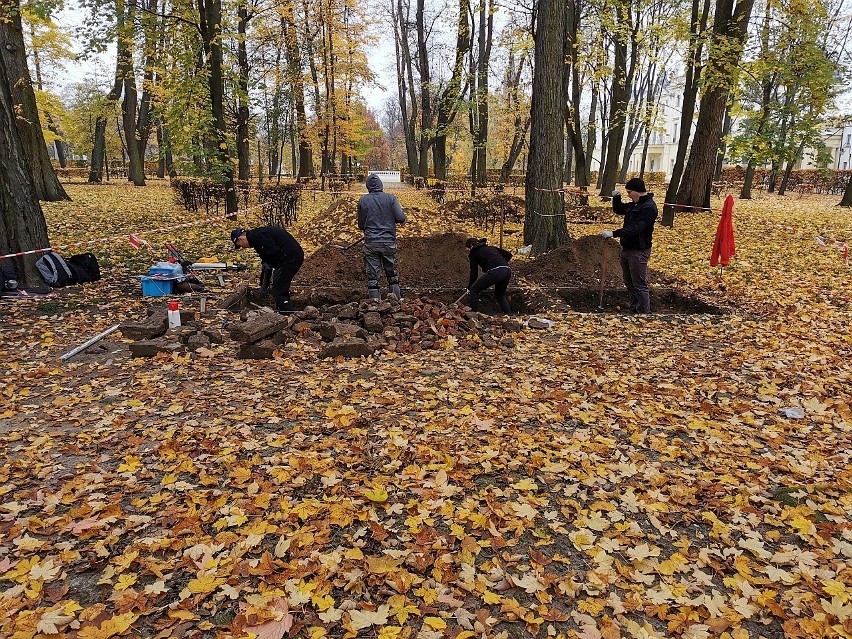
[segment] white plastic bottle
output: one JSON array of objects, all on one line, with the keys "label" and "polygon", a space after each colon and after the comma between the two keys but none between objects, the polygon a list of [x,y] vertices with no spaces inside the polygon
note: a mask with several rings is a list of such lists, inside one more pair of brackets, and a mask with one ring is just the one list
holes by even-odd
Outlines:
[{"label": "white plastic bottle", "polygon": [[168,323],[169,329],[175,328],[181,326],[181,323],[179,307],[179,301],[168,301]]}]

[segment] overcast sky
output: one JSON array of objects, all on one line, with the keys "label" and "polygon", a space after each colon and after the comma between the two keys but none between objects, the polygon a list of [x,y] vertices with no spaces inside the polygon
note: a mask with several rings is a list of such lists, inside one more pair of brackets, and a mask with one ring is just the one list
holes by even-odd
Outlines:
[{"label": "overcast sky", "polygon": [[[367,50],[367,58],[371,68],[383,88],[372,86],[363,87],[361,92],[366,105],[378,114],[388,97],[394,94],[396,85],[393,55],[393,42],[385,38],[379,38],[376,44]],[[77,62],[69,61],[65,69],[51,74],[48,79],[57,93],[63,95],[70,86],[88,77],[98,77],[107,89],[111,85],[115,62],[115,48],[111,47],[104,55],[95,55],[86,60]],[[71,35],[75,53],[82,52],[82,41],[76,37],[81,33],[83,23],[88,14],[78,9],[76,0],[67,0],[67,8],[57,16],[56,21],[62,30]]]}]

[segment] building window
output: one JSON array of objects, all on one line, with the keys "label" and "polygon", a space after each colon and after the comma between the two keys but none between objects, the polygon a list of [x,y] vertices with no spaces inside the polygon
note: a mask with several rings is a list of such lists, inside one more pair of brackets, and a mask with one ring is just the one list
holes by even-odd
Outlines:
[{"label": "building window", "polygon": [[650,166],[649,171],[652,172],[655,170],[655,161],[656,160],[652,159],[650,161]]}]

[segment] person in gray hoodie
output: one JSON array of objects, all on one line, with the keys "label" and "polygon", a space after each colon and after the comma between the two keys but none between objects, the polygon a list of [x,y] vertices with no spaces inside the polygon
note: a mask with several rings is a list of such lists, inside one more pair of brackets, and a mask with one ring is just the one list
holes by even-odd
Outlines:
[{"label": "person in gray hoodie", "polygon": [[367,193],[359,198],[357,209],[358,228],[364,232],[364,260],[368,283],[368,293],[370,298],[377,299],[381,297],[379,286],[380,269],[384,270],[390,292],[400,299],[401,295],[397,266],[396,226],[405,222],[406,217],[400,204],[396,197],[383,191],[383,183],[377,175],[371,173],[366,180]]}]

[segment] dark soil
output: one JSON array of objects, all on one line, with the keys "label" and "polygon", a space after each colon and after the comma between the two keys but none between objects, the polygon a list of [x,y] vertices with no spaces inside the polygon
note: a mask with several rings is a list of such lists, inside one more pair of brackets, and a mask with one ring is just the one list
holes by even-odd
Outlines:
[{"label": "dark soil", "polygon": [[[586,312],[625,312],[627,297],[622,282],[618,243],[614,240],[592,235],[577,238],[567,245],[533,259],[517,259],[512,261],[514,276],[508,292],[514,312],[531,313],[548,308]],[[450,304],[462,294],[467,284],[469,265],[464,243],[468,236],[460,233],[446,233],[438,236],[399,238],[398,243],[400,281],[405,295],[425,296]],[[295,304],[325,305],[361,300],[366,292],[362,247],[359,243],[348,250],[326,246],[309,256],[293,282]],[[663,286],[666,278],[652,269],[648,274],[652,287],[652,306],[657,313],[719,313],[723,311],[671,286]],[[483,296],[481,310],[485,312],[497,311],[493,296],[488,290]],[[605,254],[604,303],[600,304],[600,279]]]}]

